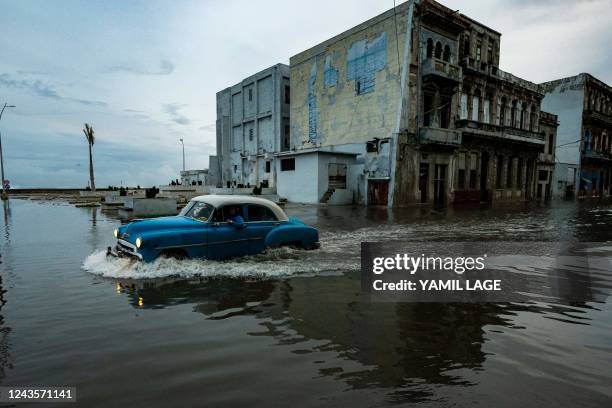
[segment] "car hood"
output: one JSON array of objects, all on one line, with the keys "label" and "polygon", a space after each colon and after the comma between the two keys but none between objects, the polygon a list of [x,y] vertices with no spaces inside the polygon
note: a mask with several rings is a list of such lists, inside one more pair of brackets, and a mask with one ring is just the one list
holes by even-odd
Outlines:
[{"label": "car hood", "polygon": [[151,232],[192,229],[203,227],[203,223],[187,217],[181,216],[173,216],[171,217],[163,217],[152,219],[131,222],[119,230],[120,238],[130,241],[134,241],[139,235]]}]

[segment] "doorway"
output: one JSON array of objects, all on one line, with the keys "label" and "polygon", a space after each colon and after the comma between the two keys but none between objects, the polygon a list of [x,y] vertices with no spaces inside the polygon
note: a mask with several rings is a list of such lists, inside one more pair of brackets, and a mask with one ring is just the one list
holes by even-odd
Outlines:
[{"label": "doorway", "polygon": [[482,152],[481,155],[480,181],[480,202],[489,202],[489,196],[487,188],[487,183],[489,163],[489,156],[488,152]]},{"label": "doorway", "polygon": [[420,163],[419,174],[420,203],[427,203],[427,194],[428,193],[427,189],[429,178],[429,163]]},{"label": "doorway", "polygon": [[446,182],[447,164],[436,164],[435,167],[434,190],[434,207],[441,207],[445,206],[446,200]]},{"label": "doorway", "polygon": [[368,205],[388,205],[388,180],[368,180]]}]

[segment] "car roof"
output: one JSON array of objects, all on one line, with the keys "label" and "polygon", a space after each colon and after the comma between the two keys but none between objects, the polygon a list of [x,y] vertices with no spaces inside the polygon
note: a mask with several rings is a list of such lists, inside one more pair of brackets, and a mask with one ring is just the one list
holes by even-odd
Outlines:
[{"label": "car roof", "polygon": [[201,195],[192,199],[192,201],[198,201],[207,203],[217,208],[222,206],[229,205],[252,204],[261,205],[270,209],[275,215],[277,219],[283,221],[288,220],[287,216],[281,208],[275,203],[269,200],[263,198],[243,195]]}]

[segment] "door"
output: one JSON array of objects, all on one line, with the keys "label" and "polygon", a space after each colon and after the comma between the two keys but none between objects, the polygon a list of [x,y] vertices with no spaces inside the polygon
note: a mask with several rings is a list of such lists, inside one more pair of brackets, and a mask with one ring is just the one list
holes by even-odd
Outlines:
[{"label": "door", "polygon": [[481,156],[480,183],[480,202],[489,202],[489,196],[487,188],[487,183],[489,163],[489,154],[486,152],[482,152]]},{"label": "door", "polygon": [[446,200],[446,182],[447,164],[436,164],[435,167],[434,190],[434,206],[439,207],[445,206]]},{"label": "door", "polygon": [[271,230],[280,225],[280,223],[272,211],[265,206],[250,204],[247,207],[246,219],[248,227],[249,247],[251,253],[260,253],[264,251],[266,247],[266,239]]},{"label": "door", "polygon": [[388,205],[388,181],[384,180],[368,180],[368,205]]},{"label": "door", "polygon": [[419,178],[420,200],[421,203],[426,203],[427,199],[428,189],[427,189],[429,181],[429,163],[421,163],[419,170]]},{"label": "door", "polygon": [[208,237],[208,257],[214,259],[222,259],[237,256],[241,256],[250,253],[251,249],[249,245],[249,231],[248,223],[244,223],[241,227],[228,222],[233,210],[244,219],[244,209],[242,205],[231,205],[222,207],[215,209],[211,222],[209,222]]},{"label": "door", "polygon": [[329,163],[328,168],[328,189],[346,189],[346,185],[347,165],[340,163]]}]

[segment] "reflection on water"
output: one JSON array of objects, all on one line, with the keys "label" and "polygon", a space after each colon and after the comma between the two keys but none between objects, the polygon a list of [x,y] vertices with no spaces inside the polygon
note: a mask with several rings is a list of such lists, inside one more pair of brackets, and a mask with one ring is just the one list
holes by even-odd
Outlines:
[{"label": "reflection on water", "polygon": [[[0,360],[6,372],[2,384],[67,384],[77,386],[82,405],[203,405],[382,406],[417,402],[433,406],[608,406],[611,400],[612,312],[607,295],[612,287],[612,271],[599,267],[585,277],[566,270],[563,281],[547,282],[540,273],[553,266],[539,265],[530,272],[544,284],[580,287],[571,298],[533,298],[521,303],[488,304],[372,303],[361,292],[359,276],[359,243],[364,240],[462,240],[611,241],[612,210],[604,206],[582,206],[564,203],[554,207],[435,213],[428,210],[391,211],[386,209],[290,207],[287,212],[321,228],[322,251],[274,253],[230,262],[169,261],[148,267],[108,263],[94,255],[111,242],[116,221],[91,209],[83,210],[64,205],[13,201],[12,237],[2,245],[12,253],[1,266],[9,302],[0,311],[13,329],[9,342],[0,340],[0,352],[5,359],[10,354],[13,364]],[[91,273],[80,269],[85,258]],[[148,272],[157,278],[142,279]]]}]

